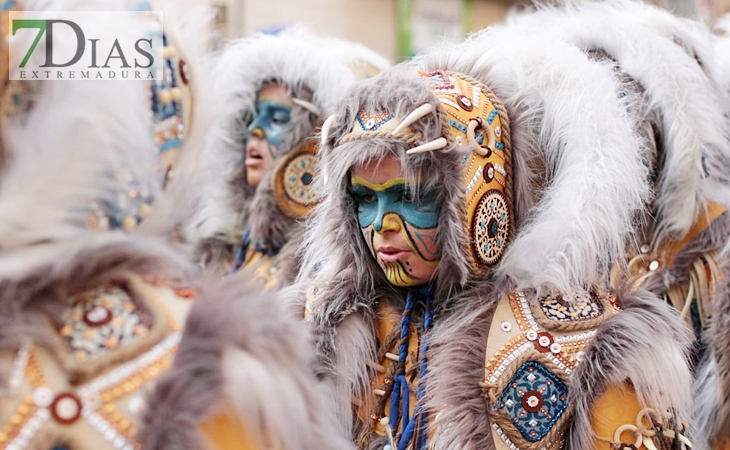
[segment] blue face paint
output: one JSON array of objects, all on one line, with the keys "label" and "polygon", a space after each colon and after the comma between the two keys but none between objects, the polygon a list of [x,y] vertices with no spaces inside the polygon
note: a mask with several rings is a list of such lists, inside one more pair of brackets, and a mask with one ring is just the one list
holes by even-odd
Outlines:
[{"label": "blue face paint", "polygon": [[419,198],[414,198],[412,191],[403,178],[394,179],[382,185],[373,185],[358,177],[353,177],[350,192],[357,207],[358,220],[362,229],[372,225],[375,231],[379,232],[382,228],[384,217],[389,213],[394,213],[401,217],[403,221],[418,229],[431,229],[438,226],[439,208],[436,202],[436,192],[421,192]]},{"label": "blue face paint", "polygon": [[247,134],[249,139],[255,134],[254,130],[260,130],[270,146],[275,146],[278,150],[282,145],[284,140],[284,136],[291,119],[291,107],[273,100],[267,99],[263,99],[256,102],[256,116],[247,129]]}]

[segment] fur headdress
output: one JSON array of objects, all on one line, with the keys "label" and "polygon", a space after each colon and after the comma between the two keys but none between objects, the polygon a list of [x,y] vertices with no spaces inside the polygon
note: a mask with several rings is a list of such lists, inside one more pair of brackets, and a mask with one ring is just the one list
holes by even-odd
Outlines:
[{"label": "fur headdress", "polygon": [[640,86],[638,102],[645,105],[633,109],[637,128],[644,122],[654,120],[644,138],[652,142],[659,136],[658,143],[649,142],[643,149],[652,151],[645,156],[651,165],[658,166],[654,200],[657,228],[653,239],[659,244],[683,239],[705,208],[705,199],[710,193],[705,185],[705,166],[721,164],[723,149],[728,145],[723,123],[721,102],[713,79],[712,39],[708,29],[702,23],[676,17],[664,10],[638,2],[617,0],[609,2],[572,2],[559,6],[540,5],[526,13],[516,14],[508,18],[507,24],[534,33],[549,33],[561,37],[587,51],[603,51],[616,62],[620,69]]},{"label": "fur headdress", "polygon": [[263,228],[261,239],[277,240],[290,226],[284,213],[274,214],[277,210],[268,176],[263,179],[258,190],[263,191],[258,201],[257,213],[249,212],[249,205],[254,195],[254,189],[247,184],[244,164],[247,126],[253,117],[257,94],[266,83],[277,82],[289,87],[295,100],[291,122],[277,157],[281,159],[294,146],[313,134],[316,124],[329,114],[333,105],[353,82],[362,77],[374,74],[388,66],[387,61],[364,46],[331,38],[261,35],[233,42],[220,53],[213,68],[216,104],[221,105],[220,119],[210,132],[205,152],[209,174],[214,176],[201,193],[199,220],[188,230],[193,240],[217,237],[225,245],[236,245],[250,217],[268,222],[256,228]]}]

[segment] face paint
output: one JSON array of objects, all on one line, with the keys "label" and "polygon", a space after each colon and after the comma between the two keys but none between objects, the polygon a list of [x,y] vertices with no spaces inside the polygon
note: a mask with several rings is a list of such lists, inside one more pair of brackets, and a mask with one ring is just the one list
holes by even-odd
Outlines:
[{"label": "face paint", "polygon": [[256,104],[256,117],[252,123],[248,126],[248,138],[255,137],[265,138],[270,145],[278,149],[283,143],[285,132],[291,119],[291,106],[281,103],[275,100],[264,98],[260,98]]},{"label": "face paint", "polygon": [[246,155],[245,166],[246,164],[247,181],[249,185],[256,187],[264,176],[273,166],[273,162],[282,145],[291,120],[291,110],[293,106],[292,95],[285,86],[278,84],[270,84],[262,89],[257,98],[255,117],[247,129]]},{"label": "face paint", "polygon": [[435,192],[420,188],[416,198],[414,186],[409,184],[402,176],[388,179],[388,173],[400,172],[400,164],[393,157],[388,157],[378,164],[353,168],[350,192],[357,207],[357,215],[361,230],[372,254],[384,271],[389,281],[396,286],[414,286],[430,281],[440,259],[440,252],[436,240],[439,212]]}]

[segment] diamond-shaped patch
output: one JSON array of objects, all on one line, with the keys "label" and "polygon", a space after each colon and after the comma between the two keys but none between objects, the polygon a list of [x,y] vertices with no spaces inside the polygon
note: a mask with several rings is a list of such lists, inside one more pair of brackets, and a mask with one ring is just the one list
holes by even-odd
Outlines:
[{"label": "diamond-shaped patch", "polygon": [[568,388],[560,379],[538,362],[531,361],[522,365],[517,371],[498,399],[497,408],[507,412],[513,425],[528,442],[536,442],[542,439],[550,430],[565,411],[568,405]]}]

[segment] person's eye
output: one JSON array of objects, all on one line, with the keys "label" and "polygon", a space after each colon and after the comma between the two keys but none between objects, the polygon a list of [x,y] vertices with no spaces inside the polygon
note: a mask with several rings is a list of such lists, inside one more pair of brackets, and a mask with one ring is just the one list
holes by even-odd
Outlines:
[{"label": "person's eye", "polygon": [[284,125],[288,123],[289,122],[289,118],[287,117],[274,115],[272,118],[272,123],[278,125]]},{"label": "person's eye", "polygon": [[407,190],[406,190],[398,197],[398,201],[406,203],[415,203],[417,200],[413,193]]},{"label": "person's eye", "polygon": [[369,204],[373,203],[377,201],[377,197],[375,195],[371,194],[364,194],[359,196],[359,202],[362,203]]}]

